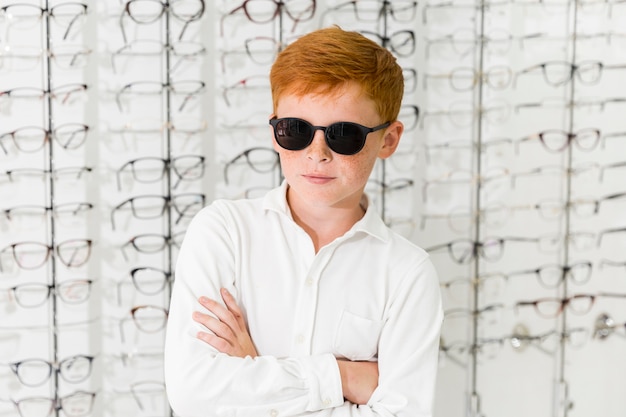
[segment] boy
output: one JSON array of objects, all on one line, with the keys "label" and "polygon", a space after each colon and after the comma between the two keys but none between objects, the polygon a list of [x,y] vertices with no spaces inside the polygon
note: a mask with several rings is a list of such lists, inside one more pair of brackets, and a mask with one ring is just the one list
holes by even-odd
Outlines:
[{"label": "boy", "polygon": [[427,253],[388,229],[363,192],[377,158],[390,158],[398,145],[404,126],[397,119],[403,93],[402,70],[388,51],[359,34],[334,27],[315,31],[298,39],[279,54],[270,74],[274,110],[269,120],[285,181],[261,199],[231,201],[219,200],[202,210],[190,224],[179,254],[165,345],[165,378],[170,405],[180,417],[237,416],[431,416],[437,365],[439,333],[442,317],[438,280]]}]

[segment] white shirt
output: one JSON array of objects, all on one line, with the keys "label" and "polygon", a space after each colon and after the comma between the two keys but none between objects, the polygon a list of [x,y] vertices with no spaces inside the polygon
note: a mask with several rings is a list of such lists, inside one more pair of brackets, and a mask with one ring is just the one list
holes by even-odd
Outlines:
[{"label": "white shirt", "polygon": [[[243,416],[387,416],[428,417],[432,415],[440,329],[443,317],[437,275],[426,252],[389,229],[372,207],[346,234],[315,252],[311,238],[292,219],[286,200],[286,182],[262,198],[250,200],[218,200],[198,213],[189,226],[178,257],[165,343],[165,379],[169,401],[175,413],[182,417]],[[192,320],[192,311],[206,311],[196,300],[202,295],[221,301],[219,287],[227,287],[243,310],[259,357],[229,357],[195,337],[204,328]],[[344,400],[336,358],[364,361],[379,361],[379,385],[366,406],[358,406]]]}]

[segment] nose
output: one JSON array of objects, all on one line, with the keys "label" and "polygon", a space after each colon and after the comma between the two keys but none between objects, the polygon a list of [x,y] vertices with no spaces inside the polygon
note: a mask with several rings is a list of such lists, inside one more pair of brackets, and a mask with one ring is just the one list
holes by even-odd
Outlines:
[{"label": "nose", "polygon": [[328,146],[326,142],[325,135],[325,130],[321,129],[317,129],[314,134],[313,139],[311,143],[306,149],[306,157],[316,162],[326,162],[332,160],[332,152]]}]

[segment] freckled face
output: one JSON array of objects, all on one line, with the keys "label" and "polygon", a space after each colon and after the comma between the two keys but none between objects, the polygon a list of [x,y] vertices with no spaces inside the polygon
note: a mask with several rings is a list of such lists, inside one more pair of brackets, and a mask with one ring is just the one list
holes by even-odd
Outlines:
[{"label": "freckled face", "polygon": [[[353,208],[358,206],[367,181],[384,144],[383,139],[387,129],[368,134],[363,150],[354,155],[343,155],[335,153],[328,147],[322,130],[317,130],[310,146],[301,151],[291,151],[281,148],[274,139],[274,149],[279,153],[283,173],[290,187],[290,199],[298,199],[300,203],[310,206],[317,206],[343,208]],[[355,122],[368,127],[373,127],[385,122],[377,113],[373,102],[362,96],[360,87],[356,84],[347,84],[335,95],[308,95],[301,97],[286,95],[280,98],[276,110],[277,118],[290,117],[301,118],[316,126],[327,126],[333,123],[343,121]]]}]

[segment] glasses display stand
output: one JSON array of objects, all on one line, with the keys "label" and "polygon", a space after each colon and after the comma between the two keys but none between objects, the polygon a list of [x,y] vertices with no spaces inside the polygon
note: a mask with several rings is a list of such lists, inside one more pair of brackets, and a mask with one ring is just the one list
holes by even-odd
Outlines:
[{"label": "glasses display stand", "polygon": [[438,270],[444,311],[434,416],[526,417],[532,415],[622,417],[624,406],[616,389],[624,385],[626,222],[625,214],[626,126],[623,119],[626,34],[623,28],[626,3],[546,1],[451,1],[241,0],[203,1],[110,0],[87,2],[43,1],[0,3],[0,357],[7,376],[0,386],[0,413],[38,404],[51,405],[49,415],[172,417],[162,379],[163,337],[179,247],[193,214],[217,198],[257,198],[284,180],[278,157],[271,144],[272,103],[268,75],[275,57],[286,45],[309,31],[335,24],[361,33],[393,52],[405,75],[405,93],[399,114],[405,128],[398,149],[390,158],[378,161],[366,188],[371,203],[390,227],[426,250]]}]

